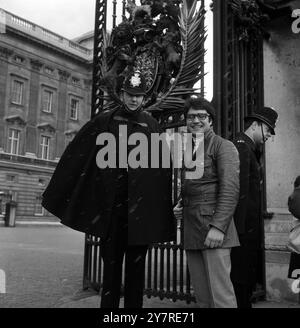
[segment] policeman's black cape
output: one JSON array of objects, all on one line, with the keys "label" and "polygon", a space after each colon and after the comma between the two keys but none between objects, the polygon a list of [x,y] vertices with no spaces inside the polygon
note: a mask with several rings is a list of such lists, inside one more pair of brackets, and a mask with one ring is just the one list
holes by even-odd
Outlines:
[{"label": "policeman's black cape", "polygon": [[[117,170],[112,168],[98,169],[96,162],[96,156],[101,146],[96,145],[97,136],[101,133],[108,131],[109,123],[116,110],[108,112],[103,112],[84,125],[63,153],[50,182],[43,195],[42,205],[51,213],[60,219],[62,224],[76,230],[103,238],[107,238],[116,191],[117,175]],[[150,169],[129,169],[128,176],[128,195],[129,199],[128,226],[128,244],[147,244],[170,241],[175,239],[176,226],[172,208],[172,178],[171,169]],[[143,112],[139,116],[141,121],[147,124],[151,132],[156,133],[160,132],[159,124],[148,114]]]}]

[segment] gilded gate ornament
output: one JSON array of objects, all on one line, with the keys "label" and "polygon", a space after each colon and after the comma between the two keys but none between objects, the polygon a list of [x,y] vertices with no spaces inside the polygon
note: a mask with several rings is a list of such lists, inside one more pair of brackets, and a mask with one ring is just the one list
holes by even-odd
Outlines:
[{"label": "gilded gate ornament", "polygon": [[114,108],[120,104],[119,91],[125,76],[131,71],[140,71],[146,79],[147,89],[145,110],[155,113],[173,111],[182,111],[185,96],[193,94],[198,94],[199,90],[193,87],[203,76],[203,64],[205,35],[204,20],[204,9],[197,9],[197,1],[194,1],[192,7],[188,6],[187,1],[173,0],[142,0],[140,7],[129,0],[127,4],[127,10],[129,14],[129,18],[124,17],[124,21],[114,28],[111,33],[104,35],[103,50],[103,57],[99,87],[105,94],[101,97],[104,101],[103,110]]}]

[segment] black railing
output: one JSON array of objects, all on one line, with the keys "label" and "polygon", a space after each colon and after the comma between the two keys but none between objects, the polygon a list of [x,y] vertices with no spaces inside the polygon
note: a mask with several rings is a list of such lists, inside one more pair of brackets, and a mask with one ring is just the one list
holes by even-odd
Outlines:
[{"label": "black railing", "polygon": [[[188,303],[195,301],[190,284],[190,280],[185,253],[181,243],[183,231],[181,224],[178,224],[177,241],[173,243],[156,244],[150,247],[146,257],[145,280],[145,287],[144,294],[149,297],[159,297],[161,300],[166,298],[171,299],[175,302],[177,300],[184,300]],[[91,288],[99,292],[101,289],[102,283],[103,263],[101,257],[100,238],[90,235],[86,235],[85,242],[84,267],[83,289]]]}]

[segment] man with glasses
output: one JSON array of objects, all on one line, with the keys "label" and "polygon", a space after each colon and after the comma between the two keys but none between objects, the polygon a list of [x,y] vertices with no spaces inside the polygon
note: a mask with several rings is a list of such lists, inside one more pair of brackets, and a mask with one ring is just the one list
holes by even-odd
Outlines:
[{"label": "man with glasses", "polygon": [[232,250],[231,254],[232,268],[231,277],[234,287],[239,308],[251,308],[251,296],[259,275],[259,255],[262,245],[262,201],[261,203],[263,189],[262,180],[263,178],[260,161],[261,155],[261,146],[273,135],[275,135],[275,126],[278,115],[274,109],[268,107],[264,107],[258,112],[252,114],[245,118],[245,132],[238,134],[234,143],[239,151],[240,163],[240,197],[234,218],[241,246]]},{"label": "man with glasses", "polygon": [[[202,177],[187,178],[187,173],[193,168],[184,168],[183,173],[182,198],[174,209],[175,214],[178,219],[183,212],[184,222],[184,247],[186,251],[189,271],[197,302],[200,307],[233,308],[237,306],[233,287],[230,278],[231,265],[230,258],[231,248],[239,245],[238,238],[233,219],[233,215],[238,201],[239,193],[239,162],[238,153],[233,143],[215,134],[213,130],[213,122],[215,118],[215,110],[211,103],[202,98],[191,98],[186,101],[185,112],[187,131],[192,134],[194,141],[194,148],[198,147],[197,135],[204,134],[204,168]],[[197,155],[195,161],[197,166]]]}]

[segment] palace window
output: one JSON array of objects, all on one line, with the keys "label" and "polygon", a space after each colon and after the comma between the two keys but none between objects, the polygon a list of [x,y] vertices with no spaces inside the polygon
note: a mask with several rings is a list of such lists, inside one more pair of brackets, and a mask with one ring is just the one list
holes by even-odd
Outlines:
[{"label": "palace window", "polygon": [[35,215],[38,216],[43,216],[45,212],[44,207],[43,209],[41,202],[42,204],[42,196],[41,194],[37,194],[35,204]]},{"label": "palace window", "polygon": [[80,86],[80,80],[78,78],[72,77],[72,84],[78,86]]},{"label": "palace window", "polygon": [[24,59],[23,57],[17,55],[14,57],[14,61],[18,64],[23,64],[25,60]]},{"label": "palace window", "polygon": [[52,112],[53,100],[53,92],[48,90],[44,90],[43,92],[43,96],[42,109],[44,112],[50,113]]},{"label": "palace window", "polygon": [[14,80],[12,86],[12,103],[20,105],[22,105],[23,100],[24,84],[23,82],[16,80]]},{"label": "palace window", "polygon": [[19,154],[20,138],[20,131],[16,129],[9,129],[8,146],[8,153],[10,154],[17,155]]},{"label": "palace window", "polygon": [[9,182],[16,182],[17,180],[17,176],[13,174],[7,174],[6,177],[6,181]]},{"label": "palace window", "polygon": [[49,75],[53,75],[54,73],[54,69],[49,67],[45,67],[45,73]]},{"label": "palace window", "polygon": [[79,103],[79,100],[74,98],[71,98],[70,109],[70,118],[73,120],[78,120]]},{"label": "palace window", "polygon": [[46,136],[41,136],[41,158],[45,160],[49,160],[50,156],[50,137]]}]

